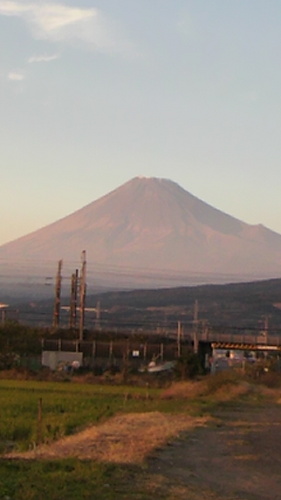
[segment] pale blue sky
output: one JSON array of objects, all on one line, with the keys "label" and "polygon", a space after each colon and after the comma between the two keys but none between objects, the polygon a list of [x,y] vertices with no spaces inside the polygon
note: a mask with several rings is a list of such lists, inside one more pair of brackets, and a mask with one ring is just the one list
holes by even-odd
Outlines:
[{"label": "pale blue sky", "polygon": [[0,0],[0,141],[1,179],[0,200],[1,220],[0,244],[40,228],[82,207],[136,176],[162,177],[174,180],[188,191],[217,208],[252,224],[261,223],[281,234],[281,56],[281,1],[277,0],[67,0],[49,2],[34,0]]}]

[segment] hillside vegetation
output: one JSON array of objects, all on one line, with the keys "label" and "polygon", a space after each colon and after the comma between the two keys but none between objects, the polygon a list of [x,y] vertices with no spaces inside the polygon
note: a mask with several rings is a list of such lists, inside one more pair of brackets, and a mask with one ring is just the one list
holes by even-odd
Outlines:
[{"label": "hillside vegetation", "polygon": [[260,329],[263,323],[264,317],[268,315],[270,327],[281,331],[281,278],[263,281],[246,283],[219,285],[208,285],[152,290],[136,290],[128,292],[114,292],[91,296],[87,298],[88,304],[95,304],[100,301],[102,309],[109,311],[102,314],[106,320],[110,315],[120,319],[125,318],[132,321],[150,320],[155,322],[160,321],[175,321],[180,320],[188,322],[193,321],[195,301],[198,301],[198,320],[206,321],[213,326]]},{"label": "hillside vegetation", "polygon": [[[281,333],[281,279],[270,280],[236,284],[214,285],[207,285],[173,288],[138,290],[123,292],[110,292],[87,295],[86,300],[86,306],[93,309],[85,312],[86,329],[93,330],[96,324],[96,313],[94,309],[100,302],[101,318],[99,325],[104,329],[112,329],[147,330],[159,330],[171,327],[176,331],[178,320],[190,326],[194,318],[194,312],[196,300],[198,305],[198,318],[201,323],[214,328],[230,329],[234,333],[240,329],[258,331],[264,329],[266,317],[270,330],[274,333]],[[19,321],[27,324],[48,327],[52,325],[53,316],[54,298],[47,300],[40,300],[36,297],[30,302],[25,301],[11,300],[12,308],[17,308]],[[61,310],[61,326],[66,327],[69,323],[69,313],[65,310]],[[62,306],[69,306],[69,296],[65,295],[62,298]]]}]

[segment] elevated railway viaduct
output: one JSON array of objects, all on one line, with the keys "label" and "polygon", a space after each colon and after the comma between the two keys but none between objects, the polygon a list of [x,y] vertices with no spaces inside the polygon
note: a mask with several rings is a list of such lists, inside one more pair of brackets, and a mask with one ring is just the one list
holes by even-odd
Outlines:
[{"label": "elevated railway viaduct", "polygon": [[54,364],[61,359],[67,359],[67,352],[70,360],[78,357],[83,361],[83,365],[91,367],[99,365],[120,365],[126,359],[136,366],[147,363],[153,359],[161,361],[171,361],[186,356],[192,351],[199,354],[202,365],[206,366],[208,359],[212,358],[214,350],[221,349],[228,350],[266,352],[275,353],[281,355],[281,335],[224,333],[211,331],[199,332],[194,331],[184,336],[172,339],[157,339],[138,340],[134,338],[115,338],[111,340],[102,339],[96,340],[74,340],[48,339],[42,341],[42,354],[43,364],[52,358]]}]

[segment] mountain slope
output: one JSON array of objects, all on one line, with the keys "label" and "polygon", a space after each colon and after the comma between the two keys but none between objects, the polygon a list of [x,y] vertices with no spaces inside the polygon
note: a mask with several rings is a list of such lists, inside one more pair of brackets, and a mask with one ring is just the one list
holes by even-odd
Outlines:
[{"label": "mountain slope", "polygon": [[55,261],[61,258],[71,261],[78,260],[81,250],[86,249],[88,262],[97,265],[135,270],[145,269],[152,272],[201,273],[210,274],[215,277],[224,274],[236,276],[238,280],[245,278],[271,277],[280,275],[281,267],[281,236],[260,225],[255,226],[249,225],[208,205],[169,180],[153,178],[135,178],[99,199],[70,215],[41,229],[0,247],[0,258],[9,260],[26,259]]}]

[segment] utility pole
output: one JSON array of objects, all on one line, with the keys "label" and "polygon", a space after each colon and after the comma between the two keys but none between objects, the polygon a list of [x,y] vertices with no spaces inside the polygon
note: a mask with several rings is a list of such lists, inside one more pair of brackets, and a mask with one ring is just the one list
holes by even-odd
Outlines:
[{"label": "utility pole", "polygon": [[268,342],[268,338],[269,324],[269,317],[267,314],[264,319],[264,332],[266,343]]},{"label": "utility pole", "polygon": [[6,309],[2,309],[1,314],[1,319],[2,325],[4,325],[6,321],[6,315],[7,311]]},{"label": "utility pole", "polygon": [[193,325],[193,345],[194,353],[197,353],[198,351],[198,314],[199,308],[198,301],[196,298],[194,305]]},{"label": "utility pole", "polygon": [[260,332],[260,336],[263,337],[263,342],[266,343],[268,342],[269,323],[269,317],[270,316],[266,315],[263,318],[263,328]]},{"label": "utility pole", "polygon": [[78,286],[78,269],[76,269],[75,273],[72,274],[71,279],[71,289],[70,308],[70,312],[69,325],[70,329],[76,329],[77,311],[77,306]]},{"label": "utility pole", "polygon": [[79,340],[82,341],[83,339],[84,326],[85,316],[85,311],[86,289],[86,251],[84,250],[81,255],[81,261],[82,261],[80,273],[80,315],[79,336]]},{"label": "utility pole", "polygon": [[179,358],[181,355],[181,340],[182,330],[182,326],[180,321],[178,321],[177,326],[177,354]]},{"label": "utility pole", "polygon": [[101,317],[101,305],[100,301],[97,301],[96,308],[96,318],[95,327],[98,329],[100,329],[101,325],[100,323]]},{"label": "utility pole", "polygon": [[61,287],[62,277],[61,273],[62,269],[62,265],[63,261],[59,260],[58,264],[58,268],[56,277],[55,292],[55,302],[54,306],[53,323],[53,328],[56,328],[55,329],[59,327],[60,319],[60,315],[61,295]]}]

